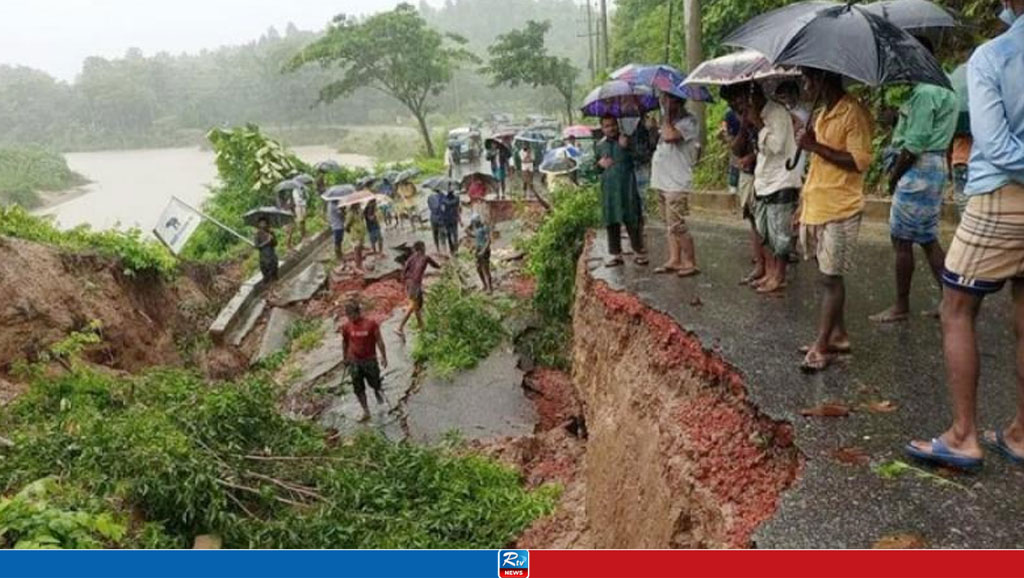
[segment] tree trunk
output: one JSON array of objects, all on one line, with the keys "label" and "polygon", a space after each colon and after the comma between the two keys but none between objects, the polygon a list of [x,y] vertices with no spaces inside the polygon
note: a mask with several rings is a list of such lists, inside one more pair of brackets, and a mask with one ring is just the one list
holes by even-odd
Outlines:
[{"label": "tree trunk", "polygon": [[[701,5],[701,0],[684,0],[684,15],[686,35],[686,60],[688,69],[692,71],[703,62]],[[689,108],[696,117],[700,131],[700,140],[702,149],[706,150],[707,129],[706,124],[706,111],[703,103],[691,102]]]},{"label": "tree trunk", "polygon": [[413,113],[418,123],[420,132],[425,144],[427,155],[431,158],[435,157],[435,152],[430,133],[424,114],[418,110],[410,109]]}]

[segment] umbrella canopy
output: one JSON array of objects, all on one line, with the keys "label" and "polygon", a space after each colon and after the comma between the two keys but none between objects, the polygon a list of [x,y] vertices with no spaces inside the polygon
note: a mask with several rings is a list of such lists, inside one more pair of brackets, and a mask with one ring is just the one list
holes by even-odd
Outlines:
[{"label": "umbrella canopy", "polygon": [[375,194],[367,190],[357,190],[353,185],[339,185],[329,188],[321,198],[325,201],[338,203],[341,207],[356,205],[367,202],[375,198]]},{"label": "umbrella canopy", "polygon": [[478,179],[483,181],[488,187],[493,188],[499,184],[496,178],[490,174],[477,171],[466,175],[461,180],[460,186],[467,187],[473,179]]},{"label": "umbrella canopy", "polygon": [[551,139],[548,133],[536,130],[527,129],[517,134],[514,140],[517,144],[523,142],[530,143],[545,144]]},{"label": "umbrella canopy", "polygon": [[381,181],[385,181],[396,185],[396,181],[400,173],[397,171],[391,170],[383,172],[378,175],[378,179]]},{"label": "umbrella canopy", "polygon": [[446,192],[450,190],[459,190],[460,186],[460,182],[451,178],[444,176],[435,176],[424,181],[421,185],[424,188],[435,191]]},{"label": "umbrella canopy", "polygon": [[323,173],[336,172],[340,172],[341,168],[340,164],[335,161],[331,160],[327,160],[318,163],[313,167],[318,171]]},{"label": "umbrella canopy", "polygon": [[862,5],[863,9],[882,17],[899,27],[908,31],[926,31],[931,29],[954,28],[958,26],[956,18],[943,8],[927,0],[885,0]]},{"label": "umbrella canopy", "polygon": [[412,180],[420,175],[420,170],[414,167],[408,169],[401,172],[396,175],[393,182],[396,184],[401,184]]},{"label": "umbrella canopy", "polygon": [[600,130],[600,128],[583,125],[576,125],[565,128],[562,133],[562,137],[566,139],[573,137],[579,139],[592,139],[595,133]]},{"label": "umbrella canopy", "polygon": [[295,179],[291,179],[280,182],[274,189],[274,193],[279,194],[285,192],[289,192],[298,189],[304,188],[303,184]]},{"label": "umbrella canopy", "polygon": [[792,4],[755,17],[726,38],[724,44],[758,51],[766,56],[773,64],[808,67],[833,72],[870,86],[898,83],[926,83],[950,88],[948,79],[933,56],[906,31],[858,5],[836,4],[830,2],[812,1]]},{"label": "umbrella canopy", "polygon": [[316,183],[314,178],[308,174],[304,173],[296,176],[291,179],[299,183],[300,183],[304,186],[310,186]]},{"label": "umbrella canopy", "polygon": [[557,175],[570,173],[579,169],[579,152],[571,147],[561,147],[547,152],[538,169],[543,173],[551,175]]},{"label": "umbrella canopy", "polygon": [[645,113],[659,108],[658,100],[651,88],[641,85],[634,85],[622,80],[612,80],[595,89],[587,96],[581,109],[584,116],[597,117],[604,117],[609,116],[615,118],[638,117]]},{"label": "umbrella canopy", "polygon": [[262,219],[267,219],[271,227],[281,227],[294,222],[294,214],[275,207],[262,207],[251,211],[243,215],[243,220],[246,225],[255,227]]},{"label": "umbrella canopy", "polygon": [[373,176],[367,176],[357,180],[355,184],[356,188],[361,189],[365,189],[370,188],[378,181],[377,177]]},{"label": "umbrella canopy", "polygon": [[612,79],[623,80],[632,84],[646,86],[682,99],[704,102],[713,102],[713,97],[707,89],[699,86],[683,85],[686,74],[671,66],[665,65],[645,65],[629,64],[614,72],[611,77]]},{"label": "umbrella canopy", "polygon": [[784,77],[797,77],[801,75],[798,69],[791,67],[775,67],[764,55],[752,50],[744,50],[702,62],[685,80],[683,85],[700,85],[723,86],[759,80]]},{"label": "umbrella canopy", "polygon": [[510,148],[508,144],[502,140],[496,137],[492,137],[485,140],[485,148],[500,147],[498,148],[504,149],[505,152],[509,152]]}]

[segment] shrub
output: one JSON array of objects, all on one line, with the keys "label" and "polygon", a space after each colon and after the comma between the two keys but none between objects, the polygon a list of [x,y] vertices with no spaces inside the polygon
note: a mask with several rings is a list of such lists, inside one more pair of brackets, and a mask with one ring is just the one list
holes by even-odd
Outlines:
[{"label": "shrub", "polygon": [[39,205],[39,198],[36,193],[40,191],[58,191],[67,189],[85,182],[84,178],[70,170],[64,157],[60,154],[38,149],[28,149],[0,148],[0,203],[17,204],[30,209]]}]

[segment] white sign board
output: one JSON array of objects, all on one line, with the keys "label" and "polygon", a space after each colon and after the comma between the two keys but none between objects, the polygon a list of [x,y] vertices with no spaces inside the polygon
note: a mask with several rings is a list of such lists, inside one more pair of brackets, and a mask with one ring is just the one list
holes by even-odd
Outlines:
[{"label": "white sign board", "polygon": [[202,222],[202,216],[192,208],[173,196],[170,202],[164,210],[153,232],[175,255],[179,255],[183,250],[188,240]]}]

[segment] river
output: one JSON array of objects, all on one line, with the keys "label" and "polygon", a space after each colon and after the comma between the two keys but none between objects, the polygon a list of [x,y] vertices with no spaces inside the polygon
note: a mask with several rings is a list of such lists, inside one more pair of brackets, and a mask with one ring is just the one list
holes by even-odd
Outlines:
[{"label": "river", "polygon": [[[72,153],[64,155],[71,169],[87,178],[91,183],[68,195],[68,201],[40,210],[39,214],[52,215],[62,229],[86,224],[96,229],[137,227],[147,232],[151,230],[171,197],[176,196],[187,203],[198,205],[209,195],[209,186],[215,183],[217,174],[213,152],[192,148]],[[373,162],[371,158],[359,155],[340,154],[325,146],[310,146],[291,149],[308,164],[332,158],[343,165],[372,168]]]}]

